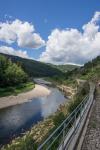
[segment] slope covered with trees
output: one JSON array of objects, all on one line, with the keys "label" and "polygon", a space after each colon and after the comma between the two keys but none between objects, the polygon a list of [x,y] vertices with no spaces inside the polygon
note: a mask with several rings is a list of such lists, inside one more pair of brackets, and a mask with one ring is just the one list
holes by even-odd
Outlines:
[{"label": "slope covered with trees", "polygon": [[78,78],[88,80],[94,80],[99,78],[100,76],[100,56],[99,56],[94,59],[85,64],[83,64],[85,65],[81,67],[73,70],[73,71],[68,72],[66,75],[66,79],[73,79]]},{"label": "slope covered with trees", "polygon": [[4,56],[11,59],[12,61],[13,62],[19,64],[29,76],[36,77],[44,77],[49,76],[51,77],[57,75],[61,75],[63,74],[60,70],[49,65],[48,64],[37,61],[31,59],[27,59],[16,56],[9,55],[3,54],[1,55],[5,55]]},{"label": "slope covered with trees", "polygon": [[62,77],[56,76],[55,76],[50,80],[53,80],[58,83],[62,84],[73,85],[71,86],[76,86],[76,83],[77,79],[84,80],[95,80],[93,81],[99,80],[100,76],[100,56],[99,56],[94,59],[85,64],[84,65],[84,66],[77,68],[74,69],[65,73]]},{"label": "slope covered with trees", "polygon": [[[77,86],[77,91],[74,96],[70,102],[64,105],[62,105],[61,109],[58,110],[54,115],[50,116],[50,124],[53,124],[53,127],[49,129],[48,128],[48,121],[47,124],[45,122],[45,130],[46,128],[48,132],[40,139],[40,134],[39,137],[40,141],[37,140],[39,139],[35,139],[37,131],[39,132],[37,133],[42,133],[43,129],[41,128],[44,127],[44,126],[40,124],[41,126],[40,130],[36,130],[38,129],[35,127],[36,131],[35,132],[34,128],[31,128],[31,131],[27,132],[26,133],[24,136],[17,138],[10,144],[4,147],[4,150],[10,150],[21,149],[19,150],[27,149],[25,150],[32,149],[37,149],[37,147],[41,142],[42,141],[50,135],[49,134],[53,132],[61,123],[76,107],[80,104],[83,99],[87,94],[89,91],[89,87],[88,80],[92,80],[96,81],[96,80],[100,79],[100,56],[98,56],[98,57],[87,63],[82,67],[80,68],[75,69],[72,71],[67,72],[66,74],[62,76],[62,79],[60,75],[52,77],[51,76],[51,80],[55,81],[58,83],[64,84],[63,83],[68,85],[69,83],[70,85],[74,84],[76,88],[76,80],[79,79],[84,79],[88,81],[84,83]],[[65,113],[64,110],[67,110]]]},{"label": "slope covered with trees", "polygon": [[63,65],[59,65],[49,64],[50,65],[55,68],[56,68],[65,73],[69,71],[71,71],[75,69],[76,68],[80,68],[80,66],[68,64]]},{"label": "slope covered with trees", "polygon": [[29,77],[28,76],[24,71],[19,64],[16,64],[14,63],[9,59],[2,55],[0,55],[0,97],[5,96],[16,94],[18,94],[18,93],[30,90],[34,87],[34,84],[33,83],[29,81]]},{"label": "slope covered with trees", "polygon": [[0,56],[0,86],[7,86],[14,85],[22,83],[27,82],[28,78],[28,76],[23,70],[21,67],[14,63],[12,63],[12,61],[8,59],[1,55]]}]

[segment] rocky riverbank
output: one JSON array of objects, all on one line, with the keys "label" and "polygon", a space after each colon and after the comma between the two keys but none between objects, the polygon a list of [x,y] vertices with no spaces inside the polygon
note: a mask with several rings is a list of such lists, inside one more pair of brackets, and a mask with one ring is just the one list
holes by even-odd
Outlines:
[{"label": "rocky riverbank", "polygon": [[68,99],[72,99],[76,92],[76,89],[73,88],[62,84],[63,85],[57,85],[57,86],[59,89],[60,90],[64,93],[65,97],[70,98]]}]

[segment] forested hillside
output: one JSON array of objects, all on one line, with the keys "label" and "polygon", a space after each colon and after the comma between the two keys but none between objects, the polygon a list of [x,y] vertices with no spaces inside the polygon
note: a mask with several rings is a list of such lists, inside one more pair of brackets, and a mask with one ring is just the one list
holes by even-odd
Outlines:
[{"label": "forested hillside", "polygon": [[69,71],[71,71],[75,69],[76,68],[81,68],[79,66],[75,65],[67,64],[63,65],[59,65],[49,64],[50,65],[55,68],[56,68],[65,73]]},{"label": "forested hillside", "polygon": [[33,60],[29,59],[22,58],[17,56],[8,55],[4,54],[0,54],[10,59],[11,61],[16,63],[23,68],[23,69],[29,76],[36,77],[52,77],[52,79],[53,79],[60,82],[69,83],[74,81],[72,80],[78,79],[78,78],[87,80],[97,78],[100,76],[100,56],[90,61],[83,66],[81,67],[76,66],[72,65],[56,65],[48,64]]},{"label": "forested hillside", "polygon": [[74,71],[71,71],[66,74],[66,78],[79,78],[87,80],[92,79],[96,79],[100,77],[100,56],[99,56],[94,59],[85,64],[83,65],[85,66],[72,70]]},{"label": "forested hillside", "polygon": [[12,63],[12,61],[8,59],[4,56],[0,55],[0,87],[3,87],[15,85],[17,84],[18,86],[18,84],[27,82],[28,78],[28,76],[18,64]]},{"label": "forested hillside", "polygon": [[0,54],[0,97],[11,95],[16,95],[16,94],[30,90],[34,88],[34,83],[32,82],[31,81],[27,73],[25,73],[25,72],[20,65],[20,64],[13,63],[10,59]]},{"label": "forested hillside", "polygon": [[66,84],[69,85],[67,84],[72,84],[74,87],[77,79],[88,80],[93,80],[95,81],[99,79],[100,77],[100,56],[98,56],[98,57],[90,61],[83,66],[79,68],[75,68],[74,70],[69,71],[64,74],[65,75],[60,78],[59,76],[56,76],[51,79],[53,80],[60,83]]},{"label": "forested hillside", "polygon": [[6,57],[11,59],[13,63],[14,62],[21,65],[25,72],[27,72],[28,75],[34,77],[41,77],[50,76],[61,75],[63,74],[60,70],[49,65],[48,64],[37,61],[31,59],[27,59],[16,56],[8,55],[4,54],[0,54],[5,56],[6,56]]}]

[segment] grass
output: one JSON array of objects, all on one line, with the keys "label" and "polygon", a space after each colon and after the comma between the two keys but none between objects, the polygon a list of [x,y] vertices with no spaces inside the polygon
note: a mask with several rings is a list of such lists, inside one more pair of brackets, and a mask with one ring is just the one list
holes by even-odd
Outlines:
[{"label": "grass", "polygon": [[18,138],[17,141],[18,142],[13,142],[10,146],[8,143],[8,145],[3,147],[3,148],[0,149],[3,150],[37,150],[37,145],[35,144],[33,139],[31,135],[28,134],[26,135],[22,138]]},{"label": "grass", "polygon": [[16,95],[20,93],[25,92],[32,90],[35,86],[36,85],[32,82],[29,82],[25,83],[18,85],[11,87],[13,86],[9,87],[6,87],[0,88],[0,97],[8,96],[12,95]]},{"label": "grass", "polygon": [[[31,132],[29,132],[28,136],[27,133],[22,137],[19,137],[19,140],[18,138],[14,140],[14,143],[12,140],[12,143],[7,145],[2,148],[2,150],[33,150],[37,149],[38,145],[44,141],[52,132],[56,129],[67,116],[68,115],[80,104],[83,98],[87,93],[85,93],[89,91],[87,90],[88,86],[89,85],[85,84],[80,88],[79,89],[79,90],[77,94],[75,95],[74,100],[69,103],[69,104],[65,106],[68,111],[67,110],[67,114],[65,114],[60,110],[50,117],[53,122],[54,126],[53,128],[50,128],[49,125],[45,125],[45,128],[45,129],[44,128],[44,127],[40,126],[41,130],[40,128],[40,133],[41,134],[43,135],[43,130],[46,130],[48,129],[47,133],[45,134],[44,135],[39,143],[39,141],[37,142],[38,141],[34,138],[36,135],[36,134],[39,130],[37,130],[39,128],[36,128],[36,130],[33,129],[31,129]],[[52,147],[52,150],[56,150],[58,146],[61,141],[62,137],[62,133],[61,135],[54,143]],[[69,124],[68,128],[67,128],[66,132],[67,134],[68,130],[71,126],[71,124]],[[44,150],[47,148],[45,147],[42,149]],[[35,130],[37,132],[34,132]],[[48,145],[49,144],[45,145],[48,146]],[[73,124],[73,119],[72,122]],[[41,135],[39,135],[39,136],[40,137]],[[60,133],[60,130],[59,131]]]}]

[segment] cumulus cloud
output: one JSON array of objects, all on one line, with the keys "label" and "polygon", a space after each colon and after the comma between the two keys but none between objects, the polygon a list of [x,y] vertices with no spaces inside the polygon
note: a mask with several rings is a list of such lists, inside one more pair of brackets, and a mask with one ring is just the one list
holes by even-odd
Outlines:
[{"label": "cumulus cloud", "polygon": [[27,51],[17,50],[13,49],[15,48],[4,46],[0,46],[0,53],[2,53],[11,55],[18,56],[24,58],[28,58],[28,56]]},{"label": "cumulus cloud", "polygon": [[60,64],[72,63],[77,64],[83,64],[88,61],[99,55],[100,55],[100,32],[99,30],[100,26],[98,23],[98,22],[100,19],[100,12],[96,12],[91,20],[91,21],[84,25],[83,24],[82,30],[83,30],[82,32],[77,29],[72,29],[74,28],[69,29],[59,30],[60,29],[55,29],[53,30],[48,38],[47,44],[46,45],[46,49],[40,56],[39,60],[41,61],[53,63]]},{"label": "cumulus cloud", "polygon": [[28,22],[23,22],[17,19],[13,21],[9,21],[2,23],[4,22],[0,22],[0,41],[3,41],[9,44],[11,44],[15,42],[17,42],[18,46],[22,47],[31,48],[39,48],[45,45],[45,41],[41,38],[39,34],[35,32],[34,26]]}]

